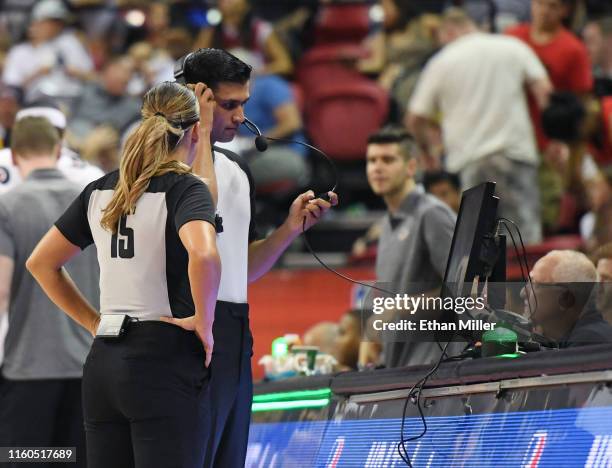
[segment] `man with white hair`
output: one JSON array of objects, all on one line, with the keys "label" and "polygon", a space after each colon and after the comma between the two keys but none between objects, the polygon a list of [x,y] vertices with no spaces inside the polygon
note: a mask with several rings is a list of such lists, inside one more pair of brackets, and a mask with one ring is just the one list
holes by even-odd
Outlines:
[{"label": "man with white hair", "polygon": [[527,286],[523,291],[526,312],[530,313],[534,325],[540,328],[543,335],[558,342],[560,347],[568,347],[592,344],[612,343],[612,327],[604,319],[596,307],[593,293],[597,278],[597,272],[593,263],[583,253],[567,250],[554,250],[538,260],[530,273],[533,289]]}]

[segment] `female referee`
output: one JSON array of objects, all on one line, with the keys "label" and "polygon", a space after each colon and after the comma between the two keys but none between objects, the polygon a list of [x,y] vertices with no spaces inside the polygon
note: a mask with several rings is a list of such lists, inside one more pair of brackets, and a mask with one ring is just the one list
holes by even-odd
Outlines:
[{"label": "female referee", "polygon": [[[216,243],[214,202],[206,184],[192,173],[189,166],[195,158],[208,158],[211,166],[210,132],[214,102],[212,92],[199,82],[194,93],[180,84],[165,82],[150,90],[144,97],[141,123],[127,140],[119,169],[89,184],[40,242],[27,262],[27,267],[53,302],[96,337],[84,366],[83,397],[88,467],[192,468],[202,466],[206,435],[199,422],[203,420],[200,394],[208,389],[208,370],[213,348],[212,328],[221,268]],[[72,257],[92,243],[96,246],[100,269],[100,314],[82,297],[62,266]],[[171,317],[191,319],[195,333],[162,321]]]}]

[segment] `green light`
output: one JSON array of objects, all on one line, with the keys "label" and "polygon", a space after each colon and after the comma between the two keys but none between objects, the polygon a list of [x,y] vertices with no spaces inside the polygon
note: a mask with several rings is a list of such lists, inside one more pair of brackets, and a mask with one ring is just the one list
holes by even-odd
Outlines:
[{"label": "green light", "polygon": [[272,346],[271,353],[273,357],[277,357],[284,356],[288,354],[288,347],[287,340],[283,337],[278,337],[272,341]]},{"label": "green light", "polygon": [[503,354],[495,356],[496,357],[501,358],[512,359],[520,357],[522,355],[519,353],[509,353],[507,354]]},{"label": "green light", "polygon": [[331,389],[327,388],[322,389],[292,391],[255,395],[253,397],[253,403],[282,402],[312,400],[329,399],[331,395]]},{"label": "green light", "polygon": [[481,351],[482,357],[493,357],[497,356],[514,357],[518,350],[518,335],[508,326],[502,323],[498,323],[495,328],[484,333],[482,337],[482,346]]},{"label": "green light", "polygon": [[328,397],[323,399],[294,400],[292,401],[280,401],[260,402],[252,404],[252,412],[274,411],[285,410],[305,409],[312,408],[318,408],[326,406],[329,404],[330,400]]}]

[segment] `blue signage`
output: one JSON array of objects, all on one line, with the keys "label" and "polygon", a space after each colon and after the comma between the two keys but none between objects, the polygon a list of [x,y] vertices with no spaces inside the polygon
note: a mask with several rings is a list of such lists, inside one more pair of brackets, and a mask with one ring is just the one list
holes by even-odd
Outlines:
[{"label": "blue signage", "polygon": [[[405,444],[414,467],[443,467],[516,468],[612,467],[612,407],[590,407],[534,411],[528,411],[427,418],[428,432],[419,442]],[[353,420],[333,418],[327,421],[297,421],[262,423],[253,423],[251,427],[247,460],[247,467],[383,467],[405,466],[397,451],[401,419],[385,419]],[[406,420],[406,436],[418,434],[422,428],[420,419],[412,417]]]}]

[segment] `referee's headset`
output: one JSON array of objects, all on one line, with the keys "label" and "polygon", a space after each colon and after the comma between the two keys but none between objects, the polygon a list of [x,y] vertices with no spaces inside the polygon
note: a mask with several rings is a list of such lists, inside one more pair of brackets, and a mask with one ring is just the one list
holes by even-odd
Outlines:
[{"label": "referee's headset", "polygon": [[[267,150],[268,146],[268,140],[285,143],[298,144],[316,152],[325,158],[328,162],[331,168],[333,174],[334,182],[333,186],[327,191],[316,195],[316,197],[329,202],[330,198],[328,192],[335,192],[338,185],[338,173],[336,165],[328,155],[318,148],[304,142],[296,140],[263,136],[261,132],[256,124],[249,119],[245,115],[243,125],[252,133],[256,136],[255,141],[255,146],[258,151],[263,152]],[[184,85],[188,84],[185,75],[185,68],[191,57],[193,56],[194,52],[190,52],[176,61],[174,68],[174,77],[177,82]]]}]

